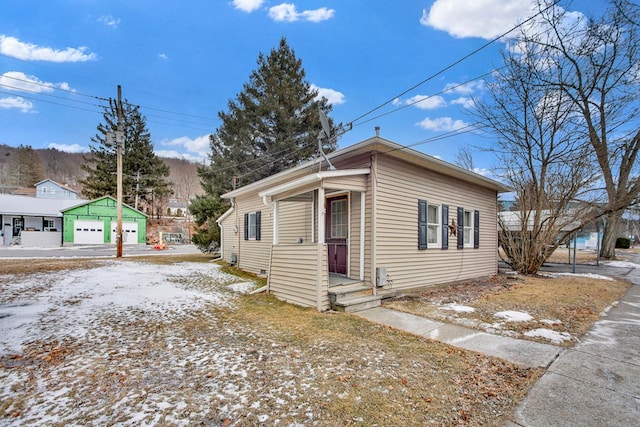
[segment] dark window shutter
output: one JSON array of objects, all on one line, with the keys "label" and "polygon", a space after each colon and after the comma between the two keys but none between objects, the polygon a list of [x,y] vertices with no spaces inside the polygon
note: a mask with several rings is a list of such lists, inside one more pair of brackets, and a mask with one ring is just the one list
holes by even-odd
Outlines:
[{"label": "dark window shutter", "polygon": [[418,249],[421,250],[427,249],[427,200],[418,200]]},{"label": "dark window shutter", "polygon": [[257,211],[255,215],[256,215],[256,234],[255,239],[257,240],[261,240],[261,211]]},{"label": "dark window shutter", "polygon": [[249,215],[250,214],[246,213],[244,215],[244,240],[249,240]]},{"label": "dark window shutter", "polygon": [[448,229],[449,213],[449,206],[443,204],[442,207],[442,225],[442,249],[448,249],[448,238],[449,232],[448,234],[449,227]]},{"label": "dark window shutter", "polygon": [[474,227],[473,231],[474,235],[474,248],[477,249],[479,248],[479,237],[480,217],[479,213],[480,214],[478,210],[474,210]]},{"label": "dark window shutter", "polygon": [[457,210],[457,249],[463,249],[464,247],[464,207],[458,207]]}]

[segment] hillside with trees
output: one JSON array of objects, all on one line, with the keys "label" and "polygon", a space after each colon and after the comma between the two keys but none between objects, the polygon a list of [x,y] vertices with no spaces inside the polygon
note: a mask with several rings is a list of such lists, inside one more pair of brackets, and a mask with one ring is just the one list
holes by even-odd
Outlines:
[{"label": "hillside with trees", "polygon": [[[13,193],[17,190],[35,189],[32,185],[44,179],[51,179],[80,193],[81,197],[86,198],[81,182],[88,175],[82,168],[86,154],[80,153],[69,153],[54,149],[34,149],[30,147],[16,147],[0,144],[0,193]],[[181,159],[169,158],[161,158],[162,162],[169,168],[170,172],[167,178],[173,191],[172,198],[181,204],[186,204],[187,200],[203,193],[201,188],[197,170],[200,164]]]}]

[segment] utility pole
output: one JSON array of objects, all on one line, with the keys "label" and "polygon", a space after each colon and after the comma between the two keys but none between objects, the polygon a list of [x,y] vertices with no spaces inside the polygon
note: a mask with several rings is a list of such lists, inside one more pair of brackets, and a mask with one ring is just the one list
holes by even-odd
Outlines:
[{"label": "utility pole", "polygon": [[134,208],[137,210],[138,210],[139,192],[140,170],[137,171],[136,180],[136,189],[135,204]]},{"label": "utility pole", "polygon": [[122,228],[122,198],[123,188],[122,175],[123,171],[122,158],[122,153],[124,141],[123,121],[122,100],[122,94],[121,85],[118,85],[117,89],[118,93],[117,107],[117,131],[116,135],[117,157],[117,229],[116,242],[117,246],[116,257],[118,258],[122,257],[122,247],[123,243]]}]

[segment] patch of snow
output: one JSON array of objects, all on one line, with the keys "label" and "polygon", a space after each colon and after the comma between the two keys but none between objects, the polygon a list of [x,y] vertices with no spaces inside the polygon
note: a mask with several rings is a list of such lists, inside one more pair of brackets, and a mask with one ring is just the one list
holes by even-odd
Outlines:
[{"label": "patch of snow", "polygon": [[572,339],[572,337],[569,333],[565,332],[559,332],[543,328],[539,328],[537,329],[531,330],[524,333],[525,336],[532,337],[540,337],[548,340],[555,344],[559,344],[565,341],[568,341]]},{"label": "patch of snow", "polygon": [[628,261],[608,261],[603,264],[606,264],[607,266],[625,268],[640,268],[640,264],[633,263]]},{"label": "patch of snow", "polygon": [[614,278],[607,276],[589,273],[580,274],[574,273],[549,273],[541,272],[540,275],[546,277],[554,278],[570,276],[575,277],[583,277],[601,280],[607,280],[611,281],[615,280]]},{"label": "patch of snow", "polygon": [[532,316],[525,312],[513,311],[503,311],[494,313],[494,317],[505,319],[506,321],[513,322],[528,322],[533,320]]},{"label": "patch of snow", "polygon": [[10,303],[0,304],[0,354],[21,353],[23,344],[42,338],[42,334],[55,329],[54,335],[60,337],[68,336],[78,338],[85,336],[91,329],[93,322],[102,314],[119,310],[124,317],[136,311],[159,313],[185,314],[208,303],[223,307],[231,307],[233,296],[221,289],[204,292],[196,287],[180,283],[187,276],[195,274],[223,283],[232,280],[230,276],[220,271],[218,264],[188,263],[163,265],[160,275],[158,265],[138,262],[112,262],[98,268],[31,275],[24,278],[18,276],[11,277],[11,288],[15,297]]},{"label": "patch of snow", "polygon": [[562,324],[562,321],[558,319],[544,319],[540,322],[550,325],[559,324]]},{"label": "patch of snow", "polygon": [[444,310],[448,310],[458,312],[470,313],[475,311],[475,308],[468,306],[461,305],[453,303],[451,304],[444,305],[439,307],[439,309]]},{"label": "patch of snow", "polygon": [[241,283],[235,283],[228,286],[233,292],[244,294],[248,293],[255,288],[255,283],[251,282],[243,282]]}]

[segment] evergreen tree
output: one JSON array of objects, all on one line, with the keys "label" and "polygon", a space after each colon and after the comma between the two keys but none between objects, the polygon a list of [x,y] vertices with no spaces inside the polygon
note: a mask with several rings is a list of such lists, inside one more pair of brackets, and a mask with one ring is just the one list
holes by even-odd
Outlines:
[{"label": "evergreen tree", "polygon": [[[233,175],[239,178],[238,185],[244,185],[289,168],[314,157],[317,151],[317,137],[321,127],[318,108],[329,114],[331,108],[326,99],[317,100],[318,93],[306,80],[301,60],[297,59],[294,52],[282,37],[278,49],[272,49],[268,57],[259,53],[257,64],[258,68],[251,73],[248,83],[243,84],[243,91],[228,103],[228,112],[218,112],[222,124],[210,138],[211,154],[210,167],[202,169],[200,174],[204,188],[209,194],[220,194],[231,189]],[[325,151],[333,151],[337,146],[335,141],[326,143]]]},{"label": "evergreen tree", "polygon": [[[123,201],[131,206],[150,205],[157,199],[161,199],[172,193],[168,179],[170,169],[163,161],[154,154],[150,134],[146,126],[146,120],[137,107],[125,102],[123,104],[123,128],[124,134],[123,165]],[[97,128],[98,133],[91,138],[90,156],[84,158],[85,162],[81,167],[89,174],[81,182],[83,186],[83,194],[87,197],[92,199],[107,195],[116,196],[117,188],[117,148],[115,144],[109,145],[106,134],[117,131],[117,106],[115,100],[110,99],[109,105],[105,107],[103,115],[104,123],[100,123]]]},{"label": "evergreen tree", "polygon": [[36,151],[29,145],[19,145],[15,151],[16,160],[13,166],[14,170],[10,173],[14,176],[16,186],[29,188],[32,187],[43,179],[43,169],[41,160]]},{"label": "evergreen tree", "polygon": [[[247,83],[243,84],[243,90],[235,99],[228,102],[228,112],[218,112],[222,124],[210,138],[211,153],[209,166],[200,168],[199,175],[206,195],[196,200],[191,208],[197,222],[205,225],[212,217],[198,215],[221,215],[227,207],[218,197],[233,188],[235,176],[237,186],[245,185],[297,165],[314,157],[317,153],[317,138],[322,127],[319,116],[319,109],[328,114],[332,109],[325,98],[317,99],[318,93],[306,80],[301,60],[297,59],[294,52],[288,45],[286,39],[282,38],[277,49],[272,49],[268,56],[258,54],[257,69],[252,72]],[[327,141],[323,148],[325,152],[334,151],[337,145],[335,141]],[[196,240],[205,234],[211,238],[216,233],[204,227]],[[209,239],[203,238],[203,244]]]}]

